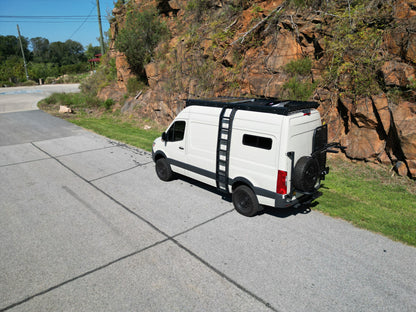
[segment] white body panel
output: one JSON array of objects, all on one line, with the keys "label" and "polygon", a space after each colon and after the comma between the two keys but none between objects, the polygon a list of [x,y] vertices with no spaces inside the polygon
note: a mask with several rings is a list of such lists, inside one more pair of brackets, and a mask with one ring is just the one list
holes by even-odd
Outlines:
[{"label": "white body panel", "polygon": [[[259,203],[264,205],[275,206],[275,198],[271,194],[276,194],[277,175],[279,170],[287,171],[287,179],[288,193],[290,193],[290,184],[292,164],[287,152],[294,152],[296,162],[302,156],[311,155],[314,130],[321,125],[319,112],[313,109],[307,113],[299,112],[287,115],[281,115],[273,113],[257,112],[245,110],[237,110],[233,120],[229,152],[229,166],[228,177],[231,182],[227,189],[232,193],[232,181],[247,181],[251,187],[262,191],[256,192]],[[219,121],[221,108],[200,106],[191,106],[184,109],[176,118],[168,129],[168,133],[176,121],[185,121],[186,125],[183,140],[176,142],[166,142],[159,138],[155,140],[153,150],[154,154],[162,153],[170,162],[173,171],[187,176],[212,186],[216,186],[216,164]],[[243,144],[244,136],[259,137],[266,141],[266,148],[261,148]],[[271,147],[267,145],[271,140]]]}]

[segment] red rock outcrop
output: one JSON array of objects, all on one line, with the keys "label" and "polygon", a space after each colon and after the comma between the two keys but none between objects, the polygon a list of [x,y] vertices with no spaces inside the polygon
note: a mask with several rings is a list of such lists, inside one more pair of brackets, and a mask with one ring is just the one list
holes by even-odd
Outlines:
[{"label": "red rock outcrop", "polygon": [[[161,44],[163,57],[154,60],[145,66],[148,87],[138,99],[128,99],[124,109],[154,119],[166,126],[184,106],[183,99],[196,96],[223,96],[248,95],[276,97],[286,97],[285,84],[294,77],[310,84],[328,79],[327,72],[333,61],[331,51],[326,51],[327,43],[336,21],[333,16],[313,7],[300,9],[285,7],[281,14],[278,7],[285,4],[284,0],[266,1],[246,1],[227,23],[219,24],[190,10],[188,0],[162,0],[148,1],[136,0],[129,3],[134,6],[152,5],[158,9],[171,31],[171,40]],[[390,17],[392,26],[383,30],[380,50],[373,52],[380,54],[373,59],[381,64],[377,76],[381,86],[378,93],[355,97],[341,88],[333,88],[330,84],[316,89],[311,98],[319,102],[322,118],[329,126],[329,141],[339,141],[346,146],[345,155],[350,158],[383,163],[392,166],[401,174],[416,178],[416,105],[412,100],[416,98],[416,0],[396,0]],[[119,89],[125,88],[132,75],[125,57],[114,49],[114,39],[110,44],[110,53],[116,60]],[[301,77],[286,70],[286,65],[292,61],[306,58],[312,60],[311,72]],[[208,0],[204,2],[212,17],[227,13],[229,1]],[[116,38],[119,29],[123,27],[126,11],[123,6],[113,10],[114,21],[111,25],[112,38]],[[345,61],[353,61],[355,55],[344,55]],[[350,73],[345,70],[345,82]]]}]

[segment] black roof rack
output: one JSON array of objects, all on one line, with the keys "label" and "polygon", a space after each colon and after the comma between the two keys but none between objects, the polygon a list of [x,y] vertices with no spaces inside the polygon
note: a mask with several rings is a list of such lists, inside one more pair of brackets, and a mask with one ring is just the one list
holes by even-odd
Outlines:
[{"label": "black roof rack", "polygon": [[228,108],[233,108],[253,111],[274,113],[282,115],[287,115],[292,112],[315,108],[315,109],[319,107],[319,103],[310,101],[301,101],[281,100],[274,98],[239,98],[217,97],[219,98],[199,99],[186,99],[186,107],[194,105],[201,106]]}]

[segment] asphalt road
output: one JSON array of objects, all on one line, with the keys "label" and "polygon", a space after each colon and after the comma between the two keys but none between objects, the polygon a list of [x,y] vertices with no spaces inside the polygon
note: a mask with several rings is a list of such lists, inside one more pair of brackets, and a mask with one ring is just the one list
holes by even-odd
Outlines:
[{"label": "asphalt road", "polygon": [[[269,311],[416,311],[416,249],[357,228],[341,220],[336,220],[314,211],[269,211],[252,219],[241,216],[233,210],[232,204],[210,190],[183,180],[166,183],[157,180],[150,154],[91,133],[37,110],[15,112],[13,96],[4,94],[4,88],[0,91],[0,165],[0,311]],[[31,100],[19,107],[33,108]]]}]

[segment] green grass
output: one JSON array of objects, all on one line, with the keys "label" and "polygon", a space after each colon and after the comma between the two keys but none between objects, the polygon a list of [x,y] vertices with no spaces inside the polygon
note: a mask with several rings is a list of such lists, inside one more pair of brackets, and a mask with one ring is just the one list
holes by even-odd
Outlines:
[{"label": "green grass", "polygon": [[416,189],[415,182],[406,178],[394,176],[387,169],[360,163],[355,164],[348,161],[337,159],[331,159],[329,163],[331,170],[322,186],[323,196],[317,200],[318,204],[313,208],[331,216],[344,219],[359,227],[380,233],[395,240],[404,242],[410,245],[416,246]]},{"label": "green grass", "polygon": [[[119,109],[114,112],[110,110],[115,103],[111,100],[103,101],[94,96],[89,95],[81,92],[82,93],[62,93],[64,94],[55,93],[39,102],[38,104],[39,108],[53,115],[67,120],[75,124],[112,139],[120,141],[151,152],[153,142],[155,138],[161,135],[162,128],[153,121],[141,119],[136,117],[120,114]],[[62,115],[58,113],[60,105],[65,105],[71,108],[76,113]],[[152,127],[147,130],[143,129],[145,125]]]},{"label": "green grass", "polygon": [[98,117],[84,116],[71,119],[69,121],[84,128],[91,130],[106,137],[129,144],[151,152],[153,140],[161,135],[161,131],[157,129],[153,129],[145,130],[134,121],[125,121],[120,117],[105,115]]}]

